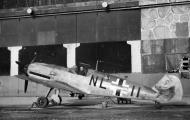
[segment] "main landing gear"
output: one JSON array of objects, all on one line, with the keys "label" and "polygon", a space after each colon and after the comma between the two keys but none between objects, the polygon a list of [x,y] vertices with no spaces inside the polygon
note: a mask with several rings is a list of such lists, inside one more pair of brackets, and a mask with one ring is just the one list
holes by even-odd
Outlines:
[{"label": "main landing gear", "polygon": [[40,108],[44,108],[48,106],[50,104],[54,105],[58,105],[61,104],[62,100],[61,96],[59,95],[59,91],[60,90],[56,89],[56,93],[54,94],[48,99],[49,94],[50,94],[53,89],[54,88],[50,88],[46,96],[42,96],[37,99],[37,101],[32,104],[32,107],[36,106],[36,107]]}]

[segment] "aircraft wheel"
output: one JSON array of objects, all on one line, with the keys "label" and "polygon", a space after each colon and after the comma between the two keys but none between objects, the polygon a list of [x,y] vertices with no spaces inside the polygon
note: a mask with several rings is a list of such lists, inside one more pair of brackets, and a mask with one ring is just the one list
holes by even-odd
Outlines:
[{"label": "aircraft wheel", "polygon": [[37,100],[37,106],[40,108],[44,108],[48,106],[49,102],[47,98],[45,97],[39,97]]},{"label": "aircraft wheel", "polygon": [[84,96],[84,94],[79,94],[78,99],[81,100]]}]

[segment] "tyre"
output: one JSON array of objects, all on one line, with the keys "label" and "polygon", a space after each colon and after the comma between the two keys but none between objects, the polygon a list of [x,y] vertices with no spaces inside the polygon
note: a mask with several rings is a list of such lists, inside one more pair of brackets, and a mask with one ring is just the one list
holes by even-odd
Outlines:
[{"label": "tyre", "polygon": [[47,98],[45,97],[39,97],[37,100],[37,106],[40,108],[44,108],[48,106],[49,102]]}]

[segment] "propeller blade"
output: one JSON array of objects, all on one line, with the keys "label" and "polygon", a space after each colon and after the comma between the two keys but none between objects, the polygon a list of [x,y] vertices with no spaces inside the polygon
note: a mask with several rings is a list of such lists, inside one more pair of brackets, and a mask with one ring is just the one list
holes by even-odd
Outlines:
[{"label": "propeller blade", "polygon": [[28,84],[28,80],[25,80],[24,89],[25,94],[27,91]]},{"label": "propeller blade", "polygon": [[37,52],[34,52],[34,56],[30,63],[30,64],[34,62],[35,62],[35,61],[37,57]]},{"label": "propeller blade", "polygon": [[27,72],[28,68],[29,65],[25,65],[25,68],[24,66],[23,70],[26,76],[28,76]]},{"label": "propeller blade", "polygon": [[31,60],[30,64],[34,62],[35,62],[35,61],[37,57],[38,56],[33,56],[35,57]]},{"label": "propeller blade", "polygon": [[16,61],[16,62],[19,66],[21,63],[20,61]]},{"label": "propeller blade", "polygon": [[20,66],[24,66],[24,64],[22,62],[18,61],[15,62]]},{"label": "propeller blade", "polygon": [[29,64],[23,64],[22,62],[18,61],[15,62],[19,65],[20,71],[20,72],[26,74],[24,75],[28,76],[27,73],[27,71]]}]

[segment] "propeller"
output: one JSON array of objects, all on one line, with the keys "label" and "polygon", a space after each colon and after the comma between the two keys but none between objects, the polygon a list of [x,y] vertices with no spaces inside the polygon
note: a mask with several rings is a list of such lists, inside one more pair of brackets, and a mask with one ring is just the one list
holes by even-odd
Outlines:
[{"label": "propeller", "polygon": [[24,93],[28,92],[27,91],[28,85],[28,80],[25,80],[24,89]]},{"label": "propeller", "polygon": [[23,73],[27,76],[28,76],[27,72],[28,64],[26,65],[19,61],[17,61],[15,62],[19,65],[19,69],[20,68],[22,73]]},{"label": "propeller", "polygon": [[[35,51],[34,56],[34,57],[29,64],[23,64],[22,62],[18,61],[15,62],[19,65],[20,69],[21,67],[21,72],[25,74],[27,76],[28,76],[27,72],[28,68],[29,65],[34,62],[37,56],[37,54]],[[24,93],[28,92],[27,91],[28,85],[28,80],[25,80],[24,87]]]},{"label": "propeller", "polygon": [[[27,76],[28,76],[27,72],[28,64],[26,65],[19,61],[17,61],[15,62],[19,65],[19,69],[20,68],[22,73],[23,73]],[[28,92],[27,91],[28,84],[28,80],[25,80],[24,87],[24,93]]]}]

